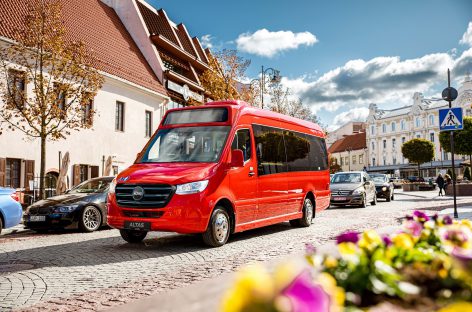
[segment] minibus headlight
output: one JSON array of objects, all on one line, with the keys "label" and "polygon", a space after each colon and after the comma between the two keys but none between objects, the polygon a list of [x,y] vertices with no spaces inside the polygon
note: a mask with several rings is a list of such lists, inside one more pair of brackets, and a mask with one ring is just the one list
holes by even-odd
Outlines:
[{"label": "minibus headlight", "polygon": [[114,178],[110,184],[109,187],[109,194],[114,194],[115,192],[116,182],[116,178]]},{"label": "minibus headlight", "polygon": [[207,180],[203,180],[201,181],[194,182],[178,185],[177,184],[176,194],[181,195],[198,193],[204,191],[207,186],[209,181]]}]

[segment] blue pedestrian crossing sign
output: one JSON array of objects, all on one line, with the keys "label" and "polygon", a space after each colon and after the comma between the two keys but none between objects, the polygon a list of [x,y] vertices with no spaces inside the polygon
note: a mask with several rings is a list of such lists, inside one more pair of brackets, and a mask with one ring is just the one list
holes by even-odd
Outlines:
[{"label": "blue pedestrian crossing sign", "polygon": [[440,109],[439,112],[439,117],[440,131],[462,130],[463,128],[463,115],[462,108],[460,107],[456,107],[454,108]]}]

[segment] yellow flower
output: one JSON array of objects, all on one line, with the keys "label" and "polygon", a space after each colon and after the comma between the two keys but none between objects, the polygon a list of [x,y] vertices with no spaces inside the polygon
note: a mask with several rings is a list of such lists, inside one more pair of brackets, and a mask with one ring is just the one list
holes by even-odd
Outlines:
[{"label": "yellow flower", "polygon": [[244,310],[245,306],[256,299],[258,301],[268,301],[274,296],[274,286],[270,275],[262,265],[253,265],[243,268],[236,276],[236,280],[232,289],[229,289],[223,297],[223,303],[222,301],[221,311],[228,312],[238,312]]},{"label": "yellow flower", "polygon": [[358,247],[366,249],[370,251],[371,251],[381,244],[382,244],[382,240],[378,233],[376,231],[372,230],[367,230],[365,231],[364,231],[361,238],[358,243]]},{"label": "yellow flower", "polygon": [[331,307],[330,308],[330,312],[334,312],[341,311],[345,301],[345,293],[343,288],[337,286],[336,279],[335,281],[334,277],[327,273],[321,273],[318,278],[318,282],[327,293],[329,294],[332,299]]},{"label": "yellow flower", "polygon": [[325,267],[329,269],[332,268],[336,267],[338,263],[337,259],[331,256],[327,256],[325,259],[324,264]]},{"label": "yellow flower", "polygon": [[472,230],[472,222],[468,219],[462,219],[460,222],[460,224],[467,226],[468,228]]},{"label": "yellow flower", "polygon": [[289,262],[278,265],[274,273],[274,286],[276,290],[279,290],[284,288],[287,287],[300,272],[301,270],[297,264],[292,262]]},{"label": "yellow flower", "polygon": [[353,243],[349,242],[346,242],[338,244],[338,249],[341,255],[343,256],[347,256],[356,254],[357,250],[356,245]]},{"label": "yellow flower", "polygon": [[409,235],[405,233],[401,233],[393,237],[392,241],[395,246],[398,247],[405,249],[412,249],[414,246],[414,242],[410,235]]},{"label": "yellow flower", "polygon": [[451,304],[439,310],[438,312],[461,312],[472,311],[472,303],[466,302],[458,302]]}]

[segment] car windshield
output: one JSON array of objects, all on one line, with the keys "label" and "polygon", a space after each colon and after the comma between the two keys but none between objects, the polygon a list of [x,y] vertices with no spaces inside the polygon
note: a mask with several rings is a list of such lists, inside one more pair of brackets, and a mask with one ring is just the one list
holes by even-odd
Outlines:
[{"label": "car windshield", "polygon": [[378,182],[385,182],[387,181],[385,176],[383,175],[370,175],[372,179],[375,182],[373,183]]},{"label": "car windshield", "polygon": [[108,187],[111,181],[107,180],[97,179],[95,180],[89,180],[82,183],[77,186],[68,192],[69,193],[103,193]]},{"label": "car windshield", "polygon": [[159,130],[157,134],[147,149],[140,161],[143,163],[183,162],[217,162],[227,138],[230,128],[229,126],[209,126],[205,127],[183,127]]},{"label": "car windshield", "polygon": [[332,179],[331,182],[332,183],[360,183],[361,181],[361,174],[357,173],[341,173],[339,174],[335,174]]}]

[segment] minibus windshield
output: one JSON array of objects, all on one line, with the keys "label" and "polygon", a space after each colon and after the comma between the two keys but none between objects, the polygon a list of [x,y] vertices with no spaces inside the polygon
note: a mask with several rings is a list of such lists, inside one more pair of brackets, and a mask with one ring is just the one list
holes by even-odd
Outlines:
[{"label": "minibus windshield", "polygon": [[227,138],[230,128],[229,126],[209,126],[205,127],[182,127],[159,130],[141,159],[141,163],[183,162],[217,162]]}]

